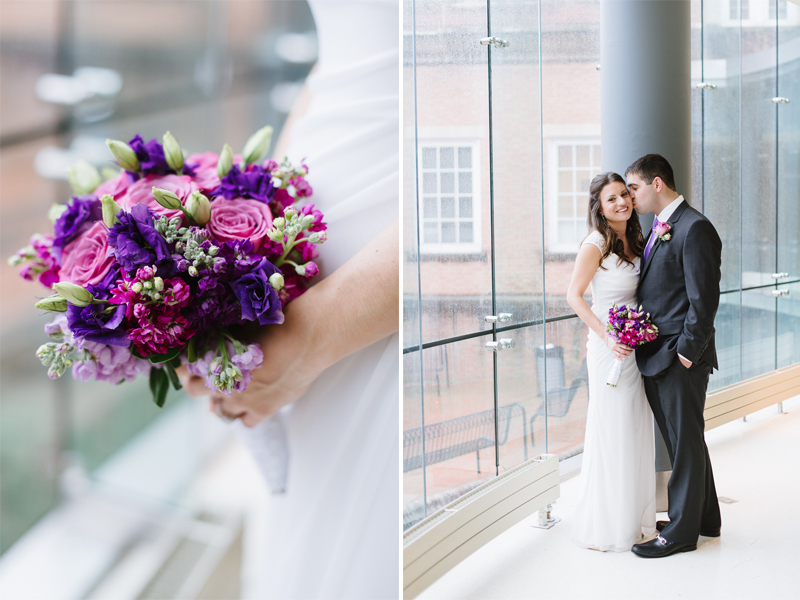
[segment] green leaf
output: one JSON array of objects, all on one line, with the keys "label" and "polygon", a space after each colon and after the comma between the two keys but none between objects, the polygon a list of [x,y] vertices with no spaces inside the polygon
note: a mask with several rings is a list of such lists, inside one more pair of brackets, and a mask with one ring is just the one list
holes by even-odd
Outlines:
[{"label": "green leaf", "polygon": [[150,378],[149,383],[154,402],[160,409],[164,405],[169,388],[170,381],[170,377],[164,369],[153,367],[150,372]]},{"label": "green leaf", "polygon": [[175,348],[171,348],[168,352],[161,354],[155,354],[148,356],[149,362],[156,364],[163,363],[169,361],[178,356],[181,352],[183,348],[181,347],[177,347]]},{"label": "green leaf", "polygon": [[170,362],[166,362],[163,370],[166,370],[168,377],[171,382],[174,389],[177,390],[183,389],[174,366],[171,360]]},{"label": "green leaf", "polygon": [[195,363],[198,357],[196,351],[196,337],[192,337],[189,342],[186,348],[187,348],[188,362],[191,363]]}]

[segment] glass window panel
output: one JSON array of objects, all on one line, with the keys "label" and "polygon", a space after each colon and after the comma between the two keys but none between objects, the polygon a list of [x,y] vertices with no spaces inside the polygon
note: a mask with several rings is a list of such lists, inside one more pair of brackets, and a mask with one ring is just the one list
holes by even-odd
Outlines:
[{"label": "glass window panel", "polygon": [[773,288],[742,292],[742,312],[741,339],[742,367],[741,376],[743,380],[774,370],[776,366],[775,339],[776,312],[776,301],[771,292]]},{"label": "glass window panel", "polygon": [[[492,136],[494,201],[495,219],[494,224],[496,311],[513,314],[510,324],[531,321],[541,318],[543,312],[542,293],[542,231],[540,226],[527,227],[528,224],[540,224],[542,219],[542,178],[539,37],[539,8],[536,3],[500,1],[490,3],[492,34],[510,42],[502,52],[492,50],[491,72],[492,80]],[[520,225],[525,226],[525,235],[520,235]]]},{"label": "glass window panel", "polygon": [[587,167],[591,166],[590,161],[590,147],[583,145],[577,145],[576,148],[576,167]]},{"label": "glass window panel", "polygon": [[455,209],[455,199],[452,197],[441,197],[441,218],[456,218]]},{"label": "glass window panel", "polygon": [[[493,368],[492,353],[484,347],[490,336],[483,336],[451,344],[429,348],[423,351],[425,437],[426,441],[426,470],[428,513],[432,513],[497,474],[495,459]],[[421,456],[421,443],[413,454]]]},{"label": "glass window panel", "polygon": [[601,170],[602,160],[601,146],[599,145],[592,146],[593,152],[593,165],[594,169],[598,171]]},{"label": "glass window panel", "polygon": [[425,243],[436,243],[439,241],[438,234],[438,223],[424,223],[424,234],[423,238]]},{"label": "glass window panel", "polygon": [[573,186],[574,173],[571,171],[560,171],[558,177],[558,189],[559,193],[571,193],[574,191]]},{"label": "glass window panel", "polygon": [[777,105],[778,133],[778,184],[778,272],[789,272],[791,278],[800,278],[800,195],[800,59],[795,50],[800,42],[800,6],[793,5],[794,18],[778,23],[778,96],[790,98],[790,103]]},{"label": "glass window panel", "polygon": [[472,169],[472,148],[468,147],[460,147],[458,150],[458,167],[461,169]]},{"label": "glass window panel", "polygon": [[[539,325],[504,332],[500,337],[515,340],[515,349],[497,355],[497,387],[499,412],[498,429],[499,453],[501,472],[509,469],[529,459],[546,452],[544,429],[544,418],[536,414],[544,401],[544,396],[537,393],[543,377],[543,371],[537,366],[536,357],[538,350],[543,344],[543,325]],[[531,423],[540,435],[531,435]]]},{"label": "glass window panel", "polygon": [[450,169],[454,168],[454,148],[450,147],[443,147],[439,149],[440,155],[440,165],[439,165],[441,169]]},{"label": "glass window panel", "polygon": [[588,194],[582,194],[577,196],[576,201],[577,205],[576,214],[576,221],[580,224],[585,224],[588,214],[589,199]]},{"label": "glass window panel", "polygon": [[712,391],[735,383],[741,380],[741,370],[742,362],[740,328],[741,306],[741,292],[736,292],[722,294],[714,325],[715,329],[715,344],[719,369],[710,375],[708,391]]},{"label": "glass window panel", "polygon": [[459,225],[459,241],[462,243],[473,243],[473,224],[470,222],[460,222]]},{"label": "glass window panel", "polygon": [[[741,119],[741,155],[742,238],[740,242],[743,285],[747,285],[747,278],[769,278],[776,267],[776,248],[775,244],[776,228],[776,105],[770,101],[776,91],[776,34],[774,25],[770,27],[742,28],[742,49],[743,47],[741,90],[741,114],[747,117]],[[744,65],[754,65],[746,70]]]},{"label": "glass window panel", "polygon": [[436,193],[437,191],[436,173],[423,173],[423,193]]},{"label": "glass window panel", "polygon": [[473,214],[472,207],[472,197],[459,197],[459,217],[463,219],[464,218],[472,218]]},{"label": "glass window panel", "polygon": [[423,147],[422,152],[422,167],[425,169],[434,169],[437,167],[436,162],[436,148]]},{"label": "glass window panel", "polygon": [[458,193],[472,193],[472,172],[463,172],[458,174]]},{"label": "glass window panel", "polygon": [[[425,342],[490,329],[483,317],[491,312],[492,277],[489,250],[491,238],[489,228],[489,173],[488,84],[487,49],[476,43],[464,43],[465,39],[478,40],[486,35],[487,10],[485,4],[464,4],[434,0],[415,0],[413,7],[414,22],[404,27],[403,90],[416,88],[415,101],[404,105],[404,123],[415,123],[419,145],[434,145],[433,136],[445,129],[460,140],[440,140],[441,145],[458,148],[458,169],[472,169],[481,185],[474,184],[472,194],[475,248],[463,249],[458,242],[435,248],[426,260],[421,261],[419,274],[422,299],[422,334]],[[404,165],[404,190],[415,186]],[[412,54],[412,34],[416,32],[416,56]],[[411,19],[410,3],[405,1],[404,9]],[[416,202],[411,194],[407,194],[404,202]],[[469,260],[464,260],[462,251],[469,251]]]},{"label": "glass window panel", "polygon": [[777,290],[786,291],[788,295],[780,296],[777,301],[777,333],[776,346],[777,368],[785,367],[800,362],[800,283],[779,285]]},{"label": "glass window panel", "polygon": [[441,193],[455,193],[455,183],[454,174],[451,172],[442,172],[440,175],[440,189]]},{"label": "glass window panel", "polygon": [[576,192],[583,194],[589,194],[589,188],[592,177],[591,172],[587,171],[578,171],[576,175]]},{"label": "glass window panel", "polygon": [[456,232],[455,223],[450,221],[443,221],[441,224],[441,243],[456,243]]},{"label": "glass window panel", "polygon": [[[540,362],[546,361],[547,377],[547,452],[559,455],[560,461],[583,451],[583,444],[589,400],[588,389],[588,371],[586,361],[586,345],[590,330],[577,318],[548,323],[546,331],[547,351],[539,347],[537,358],[537,368],[541,371]],[[537,412],[543,413],[535,420],[533,431],[536,438],[542,438],[544,431],[544,409],[540,408]]]},{"label": "glass window panel", "polygon": [[423,502],[425,497],[423,471],[421,463],[421,445],[419,441],[422,433],[421,366],[421,353],[417,351],[403,355],[403,528],[406,529],[425,517]]},{"label": "glass window panel", "polygon": [[563,195],[558,197],[558,218],[570,218],[574,217],[574,197],[571,195]]},{"label": "glass window panel", "polygon": [[559,167],[562,168],[572,167],[573,150],[573,146],[560,146],[558,150],[558,157]]},{"label": "glass window panel", "polygon": [[558,226],[558,241],[561,243],[576,243],[577,241],[575,237],[575,226],[574,221],[559,221]]},{"label": "glass window panel", "polygon": [[437,209],[437,201],[436,197],[425,197],[423,201],[424,208],[423,211],[423,218],[438,218]]}]

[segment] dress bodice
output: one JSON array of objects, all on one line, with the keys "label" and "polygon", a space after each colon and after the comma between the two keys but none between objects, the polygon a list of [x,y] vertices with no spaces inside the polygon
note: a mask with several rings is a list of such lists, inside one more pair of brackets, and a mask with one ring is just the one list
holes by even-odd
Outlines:
[{"label": "dress bodice", "polygon": [[[618,256],[613,253],[605,258],[600,268],[596,272],[590,284],[593,301],[593,311],[604,324],[608,321],[608,311],[614,303],[618,306],[624,305],[638,304],[637,289],[640,273],[640,257],[635,257],[632,265],[626,262],[618,263]],[[602,252],[604,245],[604,238],[599,232],[594,231],[584,240],[583,244],[592,244],[598,247]]]}]

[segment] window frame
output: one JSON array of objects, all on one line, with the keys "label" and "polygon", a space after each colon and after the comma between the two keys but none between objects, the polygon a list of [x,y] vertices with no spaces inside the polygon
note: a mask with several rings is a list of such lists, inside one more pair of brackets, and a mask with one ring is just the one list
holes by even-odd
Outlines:
[{"label": "window frame", "polygon": [[[561,242],[558,238],[558,225],[560,220],[558,214],[559,187],[559,147],[568,145],[574,147],[584,145],[591,146],[601,146],[601,137],[586,136],[569,137],[561,136],[547,139],[547,211],[546,215],[547,225],[546,250],[549,254],[558,254],[577,255],[582,237],[574,242]],[[581,216],[576,214],[572,221],[580,221],[585,224],[586,215]],[[602,163],[595,174],[593,172],[594,168],[591,164],[589,168],[592,177],[602,172]],[[577,171],[577,167],[573,167],[572,172]],[[586,189],[586,198],[590,190]],[[591,155],[593,159],[593,150]]]},{"label": "window frame", "polygon": [[[482,252],[482,242],[481,227],[482,219],[480,163],[480,140],[472,137],[468,138],[443,138],[433,137],[419,140],[417,144],[418,153],[417,162],[417,180],[418,192],[417,196],[419,215],[419,249],[420,255],[474,255]],[[435,147],[437,151],[443,147],[453,147],[456,153],[454,157],[455,161],[453,170],[457,175],[459,171],[457,164],[457,148],[470,147],[472,151],[472,164],[471,168],[472,178],[472,207],[473,241],[466,243],[462,242],[446,243],[442,242],[432,243],[426,243],[424,237],[424,197],[431,195],[423,193],[423,174],[432,170],[423,168],[423,148]],[[443,194],[437,191],[435,195],[438,202]],[[459,193],[454,192],[453,196],[458,204]],[[440,173],[441,169],[438,164],[434,172]],[[436,220],[439,224],[442,220],[441,216],[437,216]],[[459,217],[455,217],[455,222],[459,223]]]}]

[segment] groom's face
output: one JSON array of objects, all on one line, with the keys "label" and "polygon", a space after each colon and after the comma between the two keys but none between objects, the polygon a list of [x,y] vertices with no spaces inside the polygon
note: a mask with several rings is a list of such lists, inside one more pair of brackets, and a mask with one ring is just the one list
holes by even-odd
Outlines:
[{"label": "groom's face", "polygon": [[637,174],[630,173],[627,178],[628,187],[636,209],[641,214],[645,214],[653,212],[657,206],[656,197],[656,192],[651,182],[649,185]]}]

